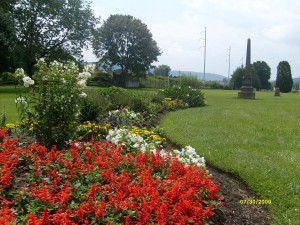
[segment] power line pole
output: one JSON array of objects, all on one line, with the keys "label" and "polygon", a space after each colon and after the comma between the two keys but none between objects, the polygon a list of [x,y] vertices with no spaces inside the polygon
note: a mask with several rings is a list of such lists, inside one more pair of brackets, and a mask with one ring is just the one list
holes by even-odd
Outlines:
[{"label": "power line pole", "polygon": [[205,76],[206,75],[205,72],[206,67],[205,69],[206,65],[206,26],[204,32],[205,33],[204,42],[205,40],[204,50],[204,86],[205,88],[205,83],[206,77]]},{"label": "power line pole", "polygon": [[206,40],[206,28],[208,27],[205,27],[204,31],[201,32],[200,34],[202,34],[204,32],[204,37],[205,38],[200,38],[200,40],[204,40],[204,46],[199,47],[201,48],[204,47],[204,59],[203,74],[203,80],[204,86],[205,88],[205,84],[206,76],[205,78],[206,74],[206,45],[207,47]]},{"label": "power line pole", "polygon": [[228,81],[229,83],[230,69],[230,61],[231,49],[231,45],[228,50],[228,64],[229,62],[228,67]]}]

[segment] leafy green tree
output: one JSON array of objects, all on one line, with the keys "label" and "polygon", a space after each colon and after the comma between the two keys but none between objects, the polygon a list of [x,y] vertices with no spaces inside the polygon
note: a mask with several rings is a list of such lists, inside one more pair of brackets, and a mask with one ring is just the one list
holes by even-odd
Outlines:
[{"label": "leafy green tree", "polygon": [[230,83],[234,90],[235,89],[239,89],[242,85],[243,77],[245,73],[245,69],[242,65],[241,67],[239,67],[234,71],[230,80]]},{"label": "leafy green tree", "polygon": [[96,32],[93,42],[93,49],[96,56],[100,58],[100,62],[109,66],[120,66],[123,75],[127,75],[131,72],[134,75],[138,77],[150,68],[152,62],[157,61],[157,57],[161,54],[160,50],[155,40],[153,40],[152,35],[146,24],[142,23],[141,20],[135,18],[129,15],[120,15],[111,15]]},{"label": "leafy green tree", "polygon": [[83,47],[87,47],[88,41],[91,39],[93,30],[98,22],[98,19],[94,17],[93,12],[90,7],[90,3],[83,0],[18,0],[18,4],[11,4],[11,16],[13,20],[15,32],[18,40],[18,52],[21,56],[21,60],[24,64],[24,68],[31,77],[33,73],[33,66],[37,63],[37,59],[46,57],[54,54],[58,58],[57,53],[62,52],[64,53],[64,59],[66,55],[80,59],[82,50]]},{"label": "leafy green tree", "polygon": [[[242,86],[243,78],[245,75],[245,71],[246,71],[245,67],[241,66],[242,67],[238,67],[233,73],[230,81],[230,85],[234,88],[232,89],[238,89]],[[253,66],[251,66],[252,85],[255,88],[259,88],[261,86],[260,81],[255,70]]]},{"label": "leafy green tree", "polygon": [[9,72],[7,71],[13,72],[15,68],[15,59],[14,50],[16,41],[15,37],[15,33],[13,27],[13,25],[10,14],[10,7],[9,7],[12,2],[11,0],[3,0],[0,4],[0,57],[0,74],[3,72]]},{"label": "leafy green tree", "polygon": [[290,65],[289,64],[287,61],[280,61],[277,67],[277,74],[276,83],[276,87],[279,87],[279,90],[284,93],[286,93],[290,92],[293,86],[293,82]]},{"label": "leafy green tree", "polygon": [[271,88],[271,84],[270,84],[269,80],[271,76],[271,70],[269,66],[266,62],[262,61],[257,61],[253,63],[253,66],[261,85],[259,88],[262,89],[269,89]]},{"label": "leafy green tree", "polygon": [[159,76],[169,76],[169,74],[171,70],[171,68],[167,65],[163,65],[165,64],[161,65],[160,65],[154,69],[154,75]]}]

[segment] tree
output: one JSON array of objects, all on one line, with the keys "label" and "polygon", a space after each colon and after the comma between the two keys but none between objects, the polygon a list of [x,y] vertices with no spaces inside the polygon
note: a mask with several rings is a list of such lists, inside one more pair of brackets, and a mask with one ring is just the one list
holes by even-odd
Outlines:
[{"label": "tree", "polygon": [[142,23],[141,20],[135,18],[129,15],[120,15],[111,15],[96,32],[93,42],[93,49],[96,56],[100,58],[100,62],[109,66],[120,66],[123,75],[127,75],[131,72],[134,75],[138,77],[149,69],[153,61],[157,61],[157,58],[161,53],[156,41],[153,40],[152,35],[146,24]]},{"label": "tree", "polygon": [[260,89],[269,89],[271,88],[271,84],[270,84],[269,80],[271,76],[271,70],[267,63],[263,61],[257,61],[253,63],[253,65],[254,69],[260,82]]},{"label": "tree", "polygon": [[286,93],[290,92],[292,88],[293,84],[293,82],[290,65],[289,64],[287,61],[282,61],[278,64],[277,69],[277,74],[276,83],[276,87],[278,87],[281,92]]},{"label": "tree", "polygon": [[[232,89],[238,89],[242,86],[243,78],[245,75],[245,71],[246,71],[245,67],[241,66],[242,67],[238,67],[233,73],[230,81],[230,85],[234,88]],[[253,66],[251,66],[252,85],[255,89],[256,88],[260,87],[260,81]]]},{"label": "tree", "polygon": [[33,71],[33,67],[39,58],[45,58],[52,54],[57,55],[58,52],[62,52],[66,55],[80,59],[82,50],[83,47],[87,47],[88,41],[92,38],[92,33],[98,21],[94,16],[89,3],[84,0],[20,0],[15,4],[11,4],[11,16],[13,20],[16,36],[18,40],[18,52],[21,56],[21,59],[28,74],[32,77]]},{"label": "tree", "polygon": [[154,75],[159,76],[169,76],[169,74],[171,70],[171,68],[167,65],[160,65],[154,69]]},{"label": "tree", "polygon": [[9,9],[10,4],[12,4],[11,0],[2,0],[0,4],[0,57],[0,74],[3,72],[9,72],[7,71],[13,72],[14,68],[15,57],[14,52],[15,43],[16,43],[15,35],[13,27],[13,24],[10,16]]}]

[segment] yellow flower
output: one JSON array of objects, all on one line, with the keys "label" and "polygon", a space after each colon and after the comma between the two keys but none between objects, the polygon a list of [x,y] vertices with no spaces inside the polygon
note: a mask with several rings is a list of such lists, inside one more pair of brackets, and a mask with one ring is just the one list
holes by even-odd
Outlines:
[{"label": "yellow flower", "polygon": [[6,124],[6,128],[11,129],[15,128],[17,126],[14,124]]}]

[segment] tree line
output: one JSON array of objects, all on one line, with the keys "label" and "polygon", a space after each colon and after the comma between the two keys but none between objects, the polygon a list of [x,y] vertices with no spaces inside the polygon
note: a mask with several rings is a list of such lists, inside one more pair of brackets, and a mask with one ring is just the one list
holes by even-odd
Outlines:
[{"label": "tree line", "polygon": [[[269,81],[271,76],[271,70],[269,66],[266,62],[262,61],[255,61],[251,66],[252,83],[253,87],[259,90],[266,89],[264,90],[269,90],[273,87]],[[277,67],[277,74],[275,83],[275,87],[279,88],[281,92],[286,92],[284,93],[290,92],[293,86],[293,81],[292,77],[291,68],[287,61],[280,61]],[[235,89],[239,89],[242,85],[243,77],[245,74],[245,67],[242,65],[233,72],[232,77],[230,81],[230,85]]]}]

